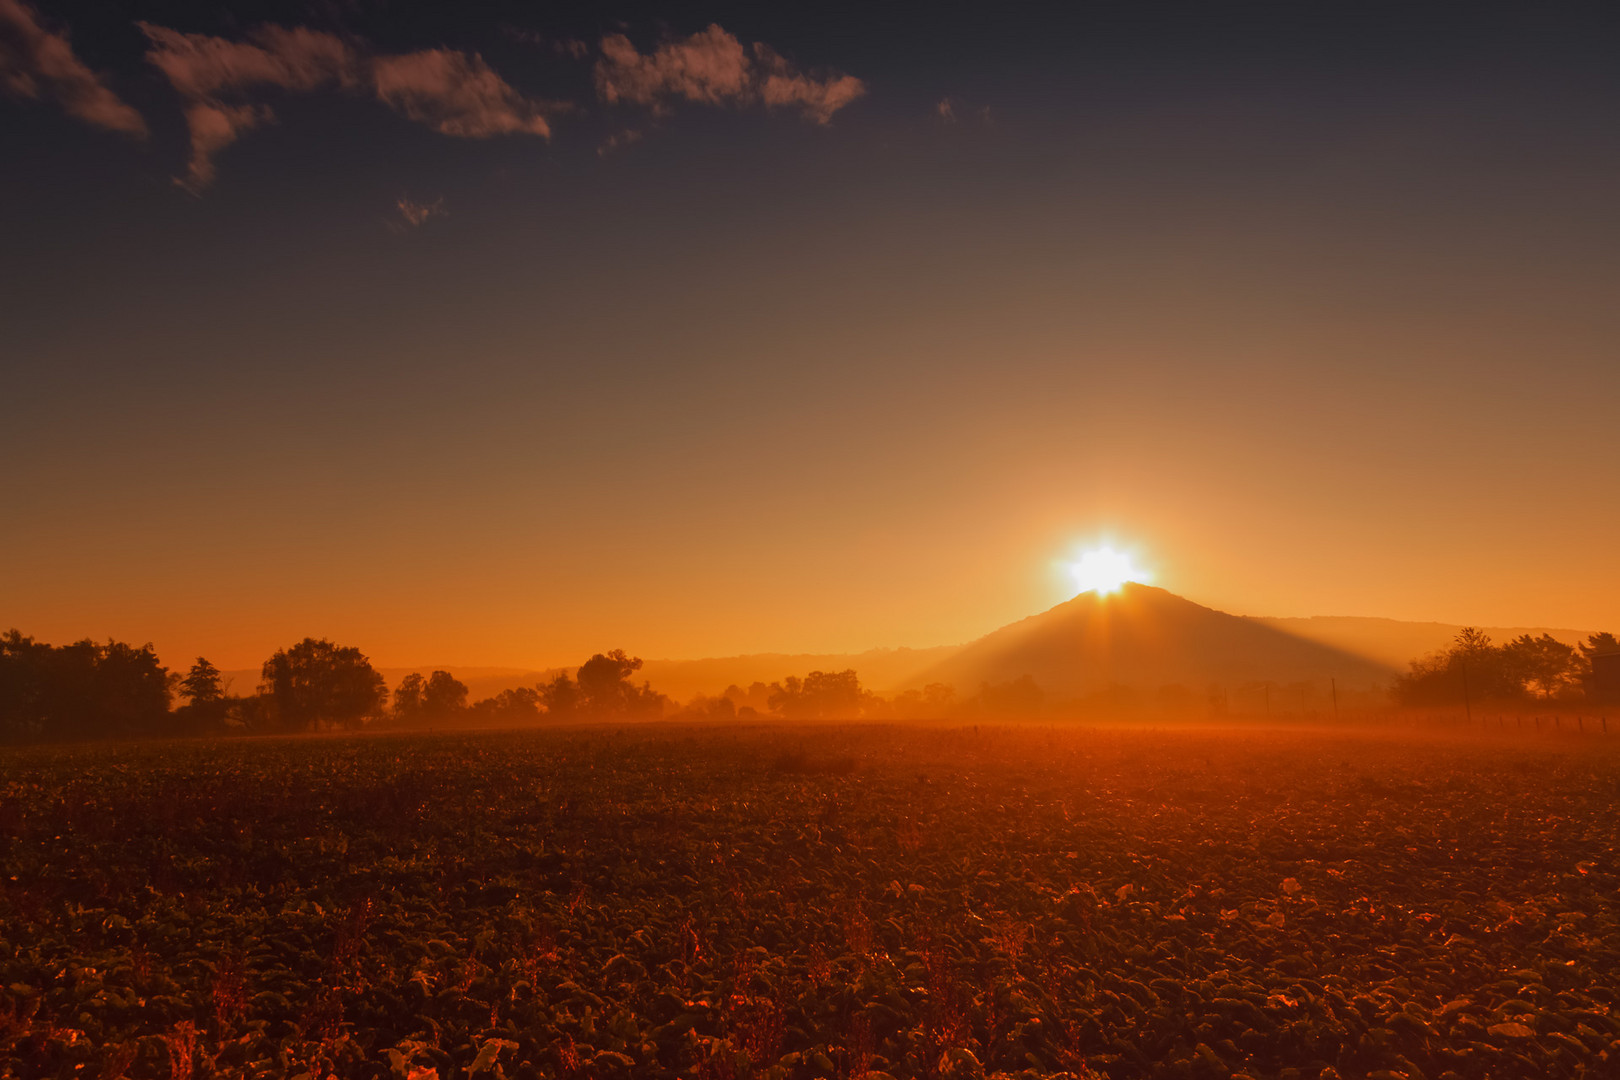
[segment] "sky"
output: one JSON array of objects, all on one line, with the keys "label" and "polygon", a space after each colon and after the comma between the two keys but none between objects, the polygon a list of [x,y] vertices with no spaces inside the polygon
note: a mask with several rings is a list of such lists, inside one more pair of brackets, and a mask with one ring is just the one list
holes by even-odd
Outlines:
[{"label": "sky", "polygon": [[54,643],[90,636],[154,643],[166,663],[248,667],[306,634],[360,646],[378,664],[557,666],[612,647],[661,658],[959,643],[1069,598],[1068,560],[1099,542],[1134,551],[1162,587],[1227,612],[1620,628],[1620,466],[1620,17],[1600,6],[1360,4],[610,5],[0,1],[0,623]]}]

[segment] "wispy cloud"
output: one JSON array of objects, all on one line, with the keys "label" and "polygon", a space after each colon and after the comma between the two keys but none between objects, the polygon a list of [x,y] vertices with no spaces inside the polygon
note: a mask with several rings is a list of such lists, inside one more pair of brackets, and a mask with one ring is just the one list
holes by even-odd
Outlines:
[{"label": "wispy cloud", "polygon": [[975,119],[985,124],[991,123],[991,110],[989,106],[981,106],[976,108],[968,107],[957,99],[948,96],[941,99],[935,107],[935,114],[941,122],[948,125],[957,123],[962,118]]},{"label": "wispy cloud", "polygon": [[397,55],[376,55],[335,35],[305,28],[262,27],[243,41],[177,31],[143,22],[139,24],[151,44],[147,56],[183,98],[191,140],[191,156],[182,185],[199,192],[215,179],[214,156],[243,132],[274,118],[268,105],[226,101],[263,88],[307,93],[324,88],[367,94],[410,119],[448,136],[481,139],[504,134],[551,135],[546,113],[562,107],[529,99],[510,86],[476,54],[441,48]]},{"label": "wispy cloud", "polygon": [[401,196],[397,203],[397,208],[405,224],[410,227],[418,227],[433,217],[448,216],[442,197],[430,203],[418,203],[405,196]]},{"label": "wispy cloud", "polygon": [[610,153],[636,143],[643,138],[643,132],[636,129],[627,129],[608,136],[597,147],[597,156],[605,156]]},{"label": "wispy cloud", "polygon": [[756,42],[753,48],[757,69],[764,73],[759,95],[767,107],[798,107],[806,118],[818,124],[827,124],[835,113],[865,94],[865,85],[858,77],[842,74],[831,74],[818,78],[803,73],[767,46]]},{"label": "wispy cloud", "polygon": [[94,126],[144,137],[148,128],[139,113],[120,99],[74,53],[65,35],[47,30],[34,9],[19,0],[0,0],[0,87],[13,95],[35,99],[50,97],[69,114]]},{"label": "wispy cloud", "polygon": [[638,104],[666,113],[675,101],[738,106],[760,103],[769,108],[793,107],[814,123],[826,124],[836,112],[865,93],[865,84],[856,77],[839,73],[812,74],[802,71],[762,42],[748,46],[716,24],[684,39],[662,42],[651,53],[641,53],[625,34],[608,35],[601,40],[601,54],[594,71],[598,96],[605,102]]},{"label": "wispy cloud", "polygon": [[567,56],[580,61],[589,55],[590,49],[587,43],[579,39],[570,37],[552,36],[507,24],[501,27],[502,34],[510,40],[524,44],[541,47],[548,47],[559,56]]},{"label": "wispy cloud", "polygon": [[371,73],[377,98],[406,116],[445,135],[473,138],[525,133],[549,138],[551,130],[542,105],[521,95],[504,81],[478,55],[445,49],[437,49],[373,59]]},{"label": "wispy cloud", "polygon": [[[188,33],[147,22],[137,22],[148,41],[146,59],[161,72],[179,96],[190,139],[187,165],[175,182],[197,194],[216,180],[216,157],[248,131],[276,121],[267,93],[339,92],[368,97],[445,136],[480,139],[503,135],[551,136],[551,118],[571,105],[532,98],[512,87],[476,53],[446,48],[392,54],[378,53],[357,39],[305,27],[263,26],[240,38]],[[641,105],[662,116],[680,102],[793,110],[820,126],[867,91],[861,79],[837,72],[806,72],[764,43],[746,44],[716,24],[685,38],[666,40],[644,54],[622,32],[602,37],[593,72],[597,97],[605,103]],[[79,119],[107,129],[146,136],[146,122],[75,55],[64,33],[47,28],[27,0],[0,0],[0,91],[28,98],[50,98]],[[509,36],[548,44],[559,54],[583,61],[590,51],[582,41],[508,30]],[[607,153],[641,138],[633,127],[600,142],[598,153]]]}]

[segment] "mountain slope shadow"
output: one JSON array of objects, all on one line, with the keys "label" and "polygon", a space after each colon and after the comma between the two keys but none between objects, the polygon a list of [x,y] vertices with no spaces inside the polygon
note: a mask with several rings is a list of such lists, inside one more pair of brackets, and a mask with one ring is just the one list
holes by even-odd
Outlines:
[{"label": "mountain slope shadow", "polygon": [[1117,685],[1153,689],[1174,683],[1198,688],[1212,683],[1235,684],[1265,681],[1285,684],[1335,678],[1342,687],[1364,687],[1387,682],[1395,672],[1377,661],[1297,636],[1259,621],[1206,608],[1160,588],[1131,583],[1114,595],[1102,596],[1089,592],[976,640],[914,680],[916,685],[943,681],[969,694],[983,682],[996,683],[1031,676],[1050,698],[1076,697]]}]

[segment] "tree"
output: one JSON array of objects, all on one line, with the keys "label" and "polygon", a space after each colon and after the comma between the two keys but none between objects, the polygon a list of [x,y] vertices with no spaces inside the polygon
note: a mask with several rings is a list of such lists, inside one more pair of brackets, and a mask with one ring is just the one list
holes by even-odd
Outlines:
[{"label": "tree", "polygon": [[1578,646],[1578,659],[1579,675],[1583,693],[1589,701],[1599,704],[1609,704],[1620,701],[1620,679],[1614,675],[1615,656],[1620,656],[1620,642],[1613,633],[1601,632],[1590,635],[1586,641]]},{"label": "tree", "polygon": [[170,704],[170,686],[167,669],[160,664],[152,645],[148,643],[138,648],[123,642],[109,640],[106,646],[98,647],[87,640],[74,647],[84,647],[94,656],[95,688],[91,716],[107,724],[112,734],[155,734],[167,727]]},{"label": "tree", "polygon": [[1577,649],[1544,634],[1537,638],[1525,633],[1502,647],[1505,674],[1529,696],[1547,700],[1571,696],[1579,689],[1581,672]]},{"label": "tree", "polygon": [[1537,638],[1525,634],[1501,646],[1494,645],[1488,635],[1476,628],[1464,627],[1449,648],[1411,662],[1409,672],[1396,678],[1394,689],[1397,699],[1409,705],[1437,705],[1492,700],[1552,699],[1573,696],[1582,681],[1583,653],[1545,634]]},{"label": "tree", "polygon": [[79,738],[157,734],[169,728],[170,683],[168,671],[159,662],[150,644],[138,648],[112,639],[102,646],[87,639],[57,648],[12,631],[0,637],[0,732],[10,739]]},{"label": "tree", "polygon": [[727,687],[722,695],[732,701],[740,716],[743,709],[751,709],[756,713],[763,713],[769,710],[769,698],[773,688],[762,681],[756,681],[745,690],[734,684]]},{"label": "tree", "polygon": [[892,703],[894,715],[903,719],[940,719],[952,714],[957,706],[955,687],[940,683],[931,683],[920,690],[914,689],[907,690],[897,695]]},{"label": "tree", "polygon": [[226,699],[220,671],[205,658],[199,656],[179,685],[181,690],[192,706],[206,706],[222,702]]},{"label": "tree", "polygon": [[549,682],[543,682],[537,686],[538,697],[545,708],[547,717],[556,720],[571,719],[578,713],[581,705],[581,696],[578,684],[564,671],[558,674]]},{"label": "tree", "polygon": [[386,698],[386,684],[357,647],[341,647],[325,639],[306,638],[298,644],[276,653],[263,665],[260,693],[270,699],[278,726],[286,730],[305,731],[328,725],[355,729],[380,713]]},{"label": "tree", "polygon": [[666,699],[644,682],[639,688],[629,681],[629,676],[642,667],[642,659],[630,657],[620,648],[604,654],[595,654],[579,668],[576,676],[579,695],[585,710],[595,716],[650,717],[661,712]]},{"label": "tree", "polygon": [[402,723],[411,723],[420,719],[423,711],[423,696],[425,680],[420,673],[413,672],[405,675],[393,694],[393,713],[396,720]]},{"label": "tree", "polygon": [[11,629],[0,641],[0,725],[8,739],[43,738],[51,726],[61,722],[54,679],[53,648]]},{"label": "tree", "polygon": [[1589,663],[1593,656],[1601,654],[1609,654],[1620,652],[1620,640],[1611,632],[1599,632],[1589,636],[1586,642],[1580,644],[1578,648],[1583,658]]},{"label": "tree", "polygon": [[628,690],[634,689],[628,677],[643,666],[642,659],[629,657],[619,648],[604,654],[595,654],[578,669],[576,679],[582,699],[587,708],[598,714],[610,714],[621,711]]},{"label": "tree", "polygon": [[181,693],[188,699],[186,704],[176,715],[183,714],[182,725],[194,732],[200,732],[219,728],[224,722],[230,706],[219,670],[205,658],[199,656],[188,672],[178,683]]},{"label": "tree", "polygon": [[436,670],[430,676],[422,691],[422,705],[424,713],[431,719],[444,719],[451,718],[467,709],[468,687],[445,671]]},{"label": "tree", "polygon": [[1475,627],[1462,627],[1455,636],[1451,653],[1466,659],[1479,659],[1488,656],[1493,650],[1492,640],[1488,634]]},{"label": "tree", "polygon": [[860,715],[868,697],[861,688],[857,674],[852,668],[837,672],[812,671],[803,680],[790,676],[773,686],[768,702],[770,708],[785,718],[797,719],[833,717],[853,718]]},{"label": "tree", "polygon": [[729,696],[710,697],[700,693],[693,696],[683,709],[677,715],[677,719],[701,721],[731,721],[737,718],[737,707]]},{"label": "tree", "polygon": [[227,709],[226,724],[250,733],[267,733],[276,731],[278,727],[272,699],[260,693],[232,699]]},{"label": "tree", "polygon": [[535,723],[541,718],[541,697],[537,688],[519,687],[502,691],[493,697],[480,700],[470,707],[469,712],[476,721],[492,723]]}]

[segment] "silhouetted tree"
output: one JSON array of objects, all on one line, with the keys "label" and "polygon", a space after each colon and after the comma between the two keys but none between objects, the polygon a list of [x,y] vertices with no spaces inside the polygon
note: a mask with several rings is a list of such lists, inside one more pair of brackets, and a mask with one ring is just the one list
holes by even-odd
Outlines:
[{"label": "silhouetted tree", "polygon": [[537,688],[519,687],[502,691],[493,697],[483,699],[473,704],[468,711],[475,722],[523,724],[538,722],[541,717],[541,697]]},{"label": "silhouetted tree", "polygon": [[1411,705],[1455,704],[1466,700],[1564,699],[1576,696],[1589,665],[1582,652],[1545,634],[1536,637],[1526,634],[1497,647],[1486,633],[1470,626],[1460,631],[1449,648],[1411,662],[1409,672],[1396,678],[1394,692],[1398,700]]},{"label": "silhouetted tree", "polygon": [[726,696],[711,697],[700,693],[693,696],[675,717],[677,719],[720,722],[736,720],[738,711],[732,699]]},{"label": "silhouetted tree", "polygon": [[0,638],[0,732],[10,739],[77,738],[157,734],[169,729],[169,677],[149,643],[139,648],[112,640],[101,646],[88,639],[65,646],[52,647],[13,630]]},{"label": "silhouetted tree", "polygon": [[379,714],[386,699],[386,685],[358,648],[337,646],[328,640],[307,638],[292,647],[276,652],[263,666],[260,693],[270,699],[277,725],[285,730],[304,731],[328,725],[354,729]]},{"label": "silhouetted tree", "polygon": [[784,718],[797,719],[834,717],[853,718],[861,715],[868,696],[862,691],[857,674],[852,668],[839,672],[812,671],[803,680],[790,676],[774,686],[768,700],[769,707]]},{"label": "silhouetted tree", "polygon": [[591,714],[598,717],[620,716],[630,718],[646,718],[660,715],[666,700],[665,696],[656,692],[645,682],[639,687],[630,682],[629,676],[642,667],[642,659],[627,656],[620,648],[604,654],[595,654],[578,669],[576,678],[581,704]]},{"label": "silhouetted tree", "polygon": [[50,648],[12,629],[0,638],[0,734],[9,739],[36,738],[42,736],[45,723],[45,663],[39,652]]},{"label": "silhouetted tree", "polygon": [[1558,641],[1546,633],[1537,638],[1525,633],[1502,646],[1504,673],[1510,681],[1517,684],[1529,696],[1544,699],[1567,698],[1578,692],[1581,672],[1578,653],[1575,646]]},{"label": "silhouetted tree", "polygon": [[179,685],[182,692],[193,706],[222,702],[226,696],[220,671],[205,658],[199,656]]},{"label": "silhouetted tree", "polygon": [[557,674],[551,681],[538,684],[537,691],[541,702],[545,708],[547,718],[555,720],[573,719],[580,711],[582,700],[578,684],[565,672]]},{"label": "silhouetted tree", "polygon": [[402,723],[413,723],[421,719],[423,708],[423,694],[425,683],[424,677],[420,673],[412,672],[403,677],[400,683],[393,692],[392,703],[392,711],[395,719]]},{"label": "silhouetted tree", "polygon": [[1481,659],[1489,656],[1493,649],[1492,638],[1485,632],[1475,627],[1462,627],[1456,635],[1450,652],[1466,659]]},{"label": "silhouetted tree", "polygon": [[430,719],[441,720],[455,717],[467,708],[468,687],[445,671],[437,670],[431,674],[422,691],[422,704],[424,712]]},{"label": "silhouetted tree", "polygon": [[773,688],[762,681],[755,681],[745,690],[734,684],[727,687],[723,695],[735,705],[739,715],[743,714],[743,709],[749,709],[756,713],[764,713],[770,709],[769,698]]},{"label": "silhouetted tree", "polygon": [[219,670],[204,657],[199,657],[179,683],[180,692],[188,699],[186,705],[176,712],[177,719],[185,729],[193,733],[201,733],[222,728],[230,706]]},{"label": "silhouetted tree", "polygon": [[1581,677],[1584,695],[1589,702],[1603,706],[1620,704],[1620,643],[1613,634],[1605,632],[1592,635],[1580,648]]},{"label": "silhouetted tree", "polygon": [[921,689],[910,689],[895,696],[892,705],[893,715],[903,719],[917,719],[921,718],[938,719],[949,715],[957,709],[956,693],[954,687],[940,683],[931,683]]},{"label": "silhouetted tree", "polygon": [[1611,632],[1600,632],[1590,635],[1586,641],[1578,646],[1579,651],[1583,659],[1589,662],[1594,655],[1620,652],[1620,640]]},{"label": "silhouetted tree", "polygon": [[251,733],[269,733],[278,729],[273,701],[262,693],[229,699],[226,715],[226,726]]},{"label": "silhouetted tree", "polygon": [[445,671],[437,670],[425,679],[418,673],[410,673],[403,678],[393,694],[393,717],[402,724],[441,722],[453,719],[466,711],[468,691],[466,686]]},{"label": "silhouetted tree", "polygon": [[621,650],[616,649],[606,654],[596,653],[578,669],[576,679],[583,702],[593,711],[603,713],[617,712],[627,688],[634,689],[628,677],[642,667],[642,660],[628,656]]}]

